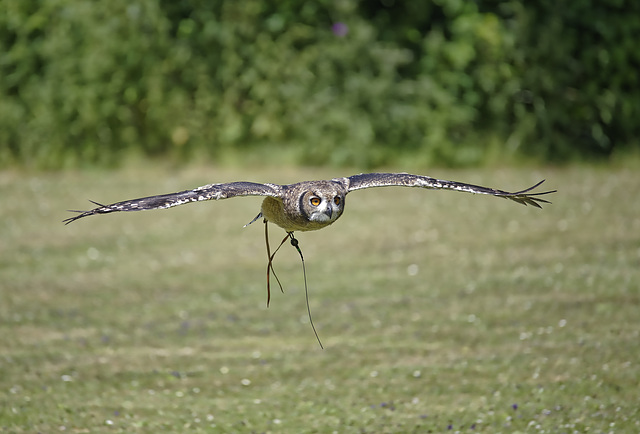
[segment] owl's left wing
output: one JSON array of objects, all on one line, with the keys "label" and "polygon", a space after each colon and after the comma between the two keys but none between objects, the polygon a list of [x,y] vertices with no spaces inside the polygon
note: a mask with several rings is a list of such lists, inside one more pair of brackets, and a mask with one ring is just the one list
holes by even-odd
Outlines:
[{"label": "owl's left wing", "polygon": [[267,196],[280,197],[282,190],[281,185],[271,184],[263,184],[248,182],[231,182],[233,183],[211,184],[185,191],[130,200],[105,205],[92,201],[98,207],[88,211],[74,211],[80,214],[62,221],[67,224],[86,216],[122,211],[136,211],[168,208],[192,202],[227,199],[238,196]]},{"label": "owl's left wing", "polygon": [[511,192],[453,181],[441,180],[421,175],[416,175],[404,173],[369,173],[351,176],[347,178],[341,178],[334,180],[343,184],[348,192],[366,188],[393,186],[416,187],[430,189],[445,189],[478,194],[486,194],[509,199],[524,205],[530,205],[541,208],[540,203],[551,203],[539,196],[556,192],[556,190],[545,191],[541,192],[531,192],[536,188],[542,184],[544,180],[527,189],[516,192]]}]

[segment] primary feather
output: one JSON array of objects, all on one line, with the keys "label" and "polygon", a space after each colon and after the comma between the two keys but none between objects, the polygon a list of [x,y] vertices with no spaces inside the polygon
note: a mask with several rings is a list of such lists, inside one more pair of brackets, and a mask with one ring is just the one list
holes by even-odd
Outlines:
[{"label": "primary feather", "polygon": [[421,175],[416,175],[404,173],[367,173],[352,176],[347,178],[341,178],[345,184],[349,192],[356,190],[367,188],[396,186],[426,188],[427,189],[444,189],[479,194],[486,194],[506,198],[525,205],[530,205],[541,208],[540,203],[550,203],[549,201],[542,199],[536,196],[544,195],[556,192],[556,190],[533,193],[529,192],[542,184],[544,179],[533,186],[518,192],[511,192],[470,184],[453,181],[442,180]]},{"label": "primary feather", "polygon": [[81,214],[64,220],[66,225],[76,220],[87,216],[122,211],[134,211],[158,209],[163,209],[181,205],[192,202],[212,200],[220,200],[240,196],[267,196],[278,197],[281,192],[281,186],[273,184],[262,184],[250,182],[231,182],[233,183],[210,184],[193,189],[174,193],[146,197],[105,205],[92,201],[98,207],[88,211],[73,211]]}]

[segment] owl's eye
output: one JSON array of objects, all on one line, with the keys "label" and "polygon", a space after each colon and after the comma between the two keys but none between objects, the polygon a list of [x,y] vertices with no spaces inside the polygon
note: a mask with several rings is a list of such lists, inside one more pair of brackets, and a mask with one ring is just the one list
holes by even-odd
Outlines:
[{"label": "owl's eye", "polygon": [[312,197],[310,200],[310,204],[314,206],[316,206],[320,205],[321,201],[320,198],[316,197]]},{"label": "owl's eye", "polygon": [[341,201],[341,198],[338,196],[337,195],[334,199],[335,206],[336,205],[340,205]]}]

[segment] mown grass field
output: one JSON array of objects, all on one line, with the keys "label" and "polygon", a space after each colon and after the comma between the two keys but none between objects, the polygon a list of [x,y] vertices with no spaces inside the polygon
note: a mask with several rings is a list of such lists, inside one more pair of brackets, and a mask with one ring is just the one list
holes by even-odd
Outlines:
[{"label": "mown grass field", "polygon": [[[321,351],[308,322],[298,253],[286,244],[274,262],[286,292],[273,291],[270,308],[266,308],[264,229],[261,223],[242,228],[259,211],[259,197],[187,205],[168,210],[95,216],[64,226],[67,209],[87,209],[90,199],[105,203],[239,179],[285,183],[352,174],[336,170],[244,170],[137,166],[114,171],[43,173],[0,172],[0,432],[218,432],[365,433],[418,432],[638,432],[640,428],[640,176],[636,170],[598,168],[429,171],[432,176],[515,190],[546,178],[546,187],[560,190],[542,211],[492,197],[412,189],[377,189],[350,193],[344,216],[329,229],[297,235],[306,260],[312,315],[325,349]],[[281,229],[271,228],[272,241],[280,240]]]}]

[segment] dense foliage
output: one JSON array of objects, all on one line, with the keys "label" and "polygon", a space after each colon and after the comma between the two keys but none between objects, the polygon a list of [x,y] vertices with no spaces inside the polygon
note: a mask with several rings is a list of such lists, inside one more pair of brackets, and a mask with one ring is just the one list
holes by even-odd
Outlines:
[{"label": "dense foliage", "polygon": [[525,156],[548,162],[603,157],[637,148],[640,129],[640,52],[636,48],[640,25],[640,3],[629,0],[580,0],[556,2],[434,0],[417,2],[340,0],[296,1],[111,0],[103,3],[84,0],[4,0],[0,5],[0,167],[15,163],[41,167],[61,167],[88,164],[115,164],[128,154],[169,156],[178,160],[205,156],[215,161],[233,158],[282,159],[303,164],[335,164],[369,166],[408,161],[418,164],[466,165]]}]

